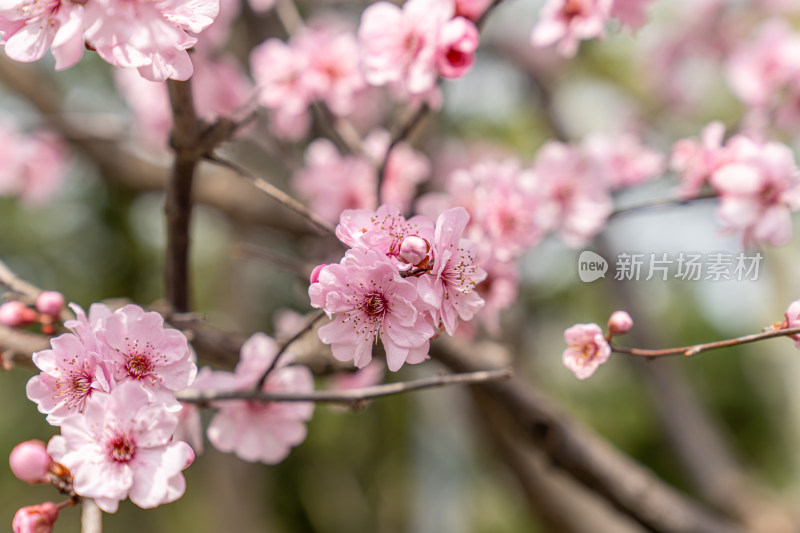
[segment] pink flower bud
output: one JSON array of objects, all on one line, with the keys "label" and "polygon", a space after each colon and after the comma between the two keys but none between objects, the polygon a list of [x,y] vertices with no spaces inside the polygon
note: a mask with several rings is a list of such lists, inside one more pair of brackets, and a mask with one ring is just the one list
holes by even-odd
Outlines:
[{"label": "pink flower bud", "polygon": [[61,311],[65,305],[65,301],[63,295],[56,291],[42,291],[38,296],[35,303],[37,309],[40,313],[51,316],[57,316]]},{"label": "pink flower bud", "polygon": [[319,276],[322,269],[328,265],[326,264],[320,264],[313,269],[311,274],[310,277],[310,283],[313,284],[318,282],[319,280]]},{"label": "pink flower bud", "polygon": [[610,317],[608,323],[608,328],[610,335],[619,335],[627,333],[633,327],[633,321],[630,315],[624,311],[615,311]]},{"label": "pink flower bud", "polygon": [[399,257],[401,261],[414,265],[418,265],[426,259],[427,255],[430,250],[430,243],[425,239],[416,235],[410,235],[403,238],[399,247]]},{"label": "pink flower bud", "polygon": [[18,301],[10,301],[0,305],[0,324],[10,327],[17,327],[29,325],[35,321],[37,317],[36,312]]},{"label": "pink flower bud", "polygon": [[52,531],[59,512],[59,507],[55,504],[51,502],[46,502],[39,505],[29,506],[20,508],[15,515],[12,522],[12,528],[14,533],[49,533]]},{"label": "pink flower bud", "polygon": [[32,484],[44,481],[46,476],[49,471],[52,459],[47,452],[45,444],[41,441],[37,440],[29,440],[21,443],[15,446],[9,457],[9,464],[14,475],[19,479],[28,483]]}]

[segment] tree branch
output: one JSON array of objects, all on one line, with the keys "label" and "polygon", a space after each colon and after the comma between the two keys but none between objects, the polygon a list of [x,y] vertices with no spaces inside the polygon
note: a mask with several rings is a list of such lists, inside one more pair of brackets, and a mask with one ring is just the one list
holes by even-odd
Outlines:
[{"label": "tree branch", "polygon": [[279,359],[292,343],[296,341],[313,328],[316,323],[325,316],[325,312],[320,310],[315,313],[297,333],[283,343],[267,369],[263,373],[254,387],[254,391],[261,391],[261,390],[269,375],[276,367]]},{"label": "tree branch", "polygon": [[513,375],[509,368],[492,370],[483,370],[464,373],[439,375],[412,381],[392,383],[361,388],[360,389],[317,391],[305,394],[291,393],[270,393],[252,389],[232,391],[183,391],[176,394],[178,401],[207,405],[213,402],[233,400],[244,400],[270,402],[299,402],[340,403],[357,406],[367,400],[427,389],[508,379]]},{"label": "tree branch", "polygon": [[788,336],[800,334],[800,327],[795,328],[773,329],[760,333],[747,335],[735,338],[701,344],[673,348],[659,349],[630,348],[617,346],[612,344],[611,349],[616,353],[626,354],[645,357],[659,357],[675,355],[679,355],[692,356],[702,352],[717,349],[746,344],[777,337]]},{"label": "tree branch", "polygon": [[[545,453],[555,465],[571,474],[575,479],[605,498],[616,507],[652,531],[667,533],[739,533],[741,529],[665,484],[648,470],[615,449],[607,442],[580,424],[554,405],[552,400],[519,378],[515,377],[508,381],[482,383],[475,388],[506,415],[504,421],[493,421],[512,425],[518,436]],[[475,345],[468,345],[449,338],[442,338],[434,346],[432,355],[454,371],[465,372],[488,366],[483,348]]]},{"label": "tree branch", "polygon": [[319,234],[324,234],[335,235],[335,229],[326,221],[317,215],[308,210],[304,205],[262,178],[256,176],[238,164],[215,155],[207,155],[206,159],[211,162],[229,169],[233,171],[241,177],[252,183],[256,188],[265,193],[280,203],[304,217],[312,224]]}]

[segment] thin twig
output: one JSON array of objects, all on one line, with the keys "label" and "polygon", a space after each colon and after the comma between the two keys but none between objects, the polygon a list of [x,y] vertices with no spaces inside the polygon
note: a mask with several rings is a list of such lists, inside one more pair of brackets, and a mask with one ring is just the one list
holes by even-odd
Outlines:
[{"label": "thin twig", "polygon": [[304,334],[313,329],[314,325],[325,315],[324,311],[320,310],[315,313],[297,333],[283,343],[267,369],[263,373],[254,388],[255,391],[260,391],[270,373],[276,368],[279,358],[285,353],[289,346],[303,336]]},{"label": "thin twig", "polygon": [[82,501],[81,526],[81,533],[102,533],[102,512],[100,509],[92,499],[84,498]]},{"label": "thin twig", "polygon": [[212,154],[205,156],[205,159],[216,164],[234,171],[235,173],[251,182],[256,188],[267,194],[283,205],[294,211],[308,220],[320,234],[326,234],[335,235],[335,229],[330,224],[320,217],[310,211],[302,204],[270,183],[254,175],[243,167],[233,162]]},{"label": "thin twig", "polygon": [[397,130],[393,135],[380,166],[378,173],[378,182],[377,186],[378,202],[380,205],[381,188],[384,181],[389,159],[394,148],[400,143],[406,140],[419,125],[428,115],[431,110],[427,104],[422,104],[406,122],[401,126]]},{"label": "thin twig", "polygon": [[252,389],[233,391],[182,391],[176,394],[179,401],[204,405],[213,402],[231,400],[242,400],[272,402],[298,402],[339,403],[356,405],[364,401],[381,397],[391,396],[419,390],[508,379],[513,375],[510,368],[485,370],[463,373],[439,375],[412,381],[392,383],[356,389],[319,391],[304,394],[294,393],[270,393]]},{"label": "thin twig", "polygon": [[237,257],[251,259],[257,259],[262,261],[287,272],[293,273],[306,282],[313,269],[313,266],[303,261],[283,255],[274,253],[262,246],[240,242],[238,243],[233,243],[230,248],[230,253],[232,257]]},{"label": "thin twig", "polygon": [[0,285],[4,286],[13,292],[31,299],[34,301],[41,291],[41,289],[26,281],[20,278],[0,259]]},{"label": "thin twig", "polygon": [[676,355],[680,355],[691,356],[706,351],[755,342],[772,338],[800,334],[800,327],[794,328],[775,329],[756,334],[752,334],[735,338],[701,344],[673,348],[659,349],[628,348],[612,345],[611,347],[614,352],[624,354],[647,357],[658,357]]},{"label": "thin twig", "polygon": [[618,208],[611,213],[609,219],[639,211],[649,210],[667,207],[678,206],[684,206],[699,200],[713,199],[718,197],[715,193],[710,192],[686,199],[667,199],[652,201],[634,205]]}]

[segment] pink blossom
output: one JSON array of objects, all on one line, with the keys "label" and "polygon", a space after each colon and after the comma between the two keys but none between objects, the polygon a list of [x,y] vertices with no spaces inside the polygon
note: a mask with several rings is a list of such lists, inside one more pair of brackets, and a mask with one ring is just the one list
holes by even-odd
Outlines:
[{"label": "pink blossom", "polygon": [[173,391],[180,390],[190,385],[197,371],[186,338],[180,331],[164,328],[162,315],[155,312],[146,312],[139,306],[129,304],[116,311],[104,321],[104,328],[97,334],[107,347],[105,356],[111,366],[116,381],[133,380],[139,382],[147,389],[160,395],[162,401],[168,402],[171,407],[179,407],[172,394],[163,394],[165,390]]},{"label": "pink blossom", "polygon": [[332,112],[338,116],[347,116],[355,111],[357,94],[367,86],[360,68],[360,51],[355,35],[342,27],[343,25],[335,21],[327,21],[314,24],[297,34],[292,40],[291,46],[308,59],[308,69],[304,74],[303,83],[310,89],[317,100],[324,101]]},{"label": "pink blossom", "polygon": [[784,20],[769,20],[762,25],[754,42],[743,42],[731,54],[727,63],[727,77],[735,94],[748,106],[759,107],[769,104],[779,90],[788,83],[796,81],[800,75],[800,35],[794,32]]},{"label": "pink blossom", "polygon": [[49,471],[52,460],[47,452],[45,445],[41,440],[30,440],[18,444],[13,448],[9,458],[9,462],[12,472],[17,478],[30,484],[44,482]]},{"label": "pink blossom", "polygon": [[437,64],[440,74],[446,78],[457,78],[462,76],[470,70],[474,62],[475,55],[479,42],[479,34],[475,25],[464,17],[457,17],[450,20],[442,26],[437,53]]},{"label": "pink blossom", "polygon": [[33,354],[33,362],[42,372],[29,380],[26,389],[27,397],[37,404],[39,411],[47,415],[48,422],[58,426],[67,416],[83,412],[89,398],[99,392],[107,392],[111,389],[110,377],[101,356],[92,350],[93,346],[86,346],[76,334],[66,333],[51,340],[51,349],[40,351]]},{"label": "pink blossom", "polygon": [[35,311],[19,301],[14,300],[3,303],[0,307],[0,324],[9,327],[23,327],[31,324],[36,321],[37,315]]},{"label": "pink blossom", "polygon": [[[796,328],[800,327],[800,300],[796,300],[790,304],[785,313],[785,322],[783,326],[785,328]],[[795,340],[795,346],[800,349],[800,334],[790,336]]]},{"label": "pink blossom", "polygon": [[60,508],[55,504],[51,502],[46,502],[38,505],[22,507],[16,513],[12,522],[12,529],[14,533],[49,533],[53,530],[54,524],[58,516]]},{"label": "pink blossom", "polygon": [[418,185],[428,180],[431,174],[431,165],[428,157],[417,151],[407,142],[399,142],[393,147],[387,161],[386,152],[390,145],[391,137],[389,132],[382,129],[372,131],[364,140],[363,145],[365,150],[370,156],[377,168],[383,165],[386,159],[381,190],[381,203],[395,206],[402,212],[408,212]]},{"label": "pink blossom", "polygon": [[188,34],[185,30],[198,33],[211,24],[219,11],[219,0],[160,0],[152,3],[130,2],[123,0],[93,0],[85,5],[85,38],[103,59],[115,66],[137,68],[142,76],[153,81],[161,81],[167,79],[186,80],[193,74],[193,67],[187,50],[197,42],[197,38]]},{"label": "pink blossom", "polygon": [[533,172],[521,169],[517,160],[509,159],[505,161],[487,160],[473,165],[468,169],[454,171],[448,178],[447,188],[458,204],[466,206],[471,216],[468,237],[480,243],[483,257],[493,257],[500,261],[507,261],[516,258],[539,242],[548,228],[548,209],[539,190],[541,186]]},{"label": "pink blossom", "polygon": [[580,379],[585,379],[591,376],[599,365],[607,361],[611,352],[610,345],[604,337],[600,325],[593,324],[577,324],[565,330],[564,337],[568,347],[563,353],[563,364],[574,373]]},{"label": "pink blossom", "polygon": [[56,316],[60,313],[64,306],[65,302],[63,295],[56,291],[42,291],[36,298],[35,304],[38,311],[43,314],[52,316]]},{"label": "pink blossom", "polygon": [[601,134],[593,134],[584,139],[581,148],[589,161],[609,188],[616,189],[639,184],[659,177],[664,171],[664,156],[658,152],[642,145],[638,137],[632,134],[625,134],[617,136],[609,136]]},{"label": "pink blossom", "polygon": [[13,125],[0,122],[0,177],[0,196],[10,196],[19,197],[22,202],[29,205],[40,205],[50,200],[63,180],[66,168],[66,152],[60,138],[43,130],[30,135],[20,134]]},{"label": "pink blossom", "polygon": [[588,167],[584,158],[576,148],[558,142],[552,141],[545,144],[537,153],[533,168],[547,204],[545,215],[550,218],[548,226],[553,228],[568,245],[574,247],[583,246],[603,228],[612,210],[612,203],[608,190],[602,180]]},{"label": "pink blossom", "polygon": [[[270,464],[278,463],[286,457],[293,446],[300,444],[307,435],[306,422],[311,418],[314,407],[311,402],[262,402],[233,400],[218,403],[219,411],[212,420],[207,431],[210,442],[221,451],[234,453],[243,460],[253,462],[258,461]],[[233,379],[234,383],[230,390],[246,390],[255,387],[264,372],[270,367],[278,353],[278,347],[274,340],[262,333],[256,333],[243,345]],[[314,388],[313,376],[306,366],[286,366],[279,361],[267,378],[261,390],[265,392],[281,393],[311,393]]]},{"label": "pink blossom", "polygon": [[402,87],[402,92],[412,95],[420,95],[434,89],[437,77],[437,54],[439,34],[442,25],[453,17],[454,5],[446,0],[409,0],[401,8],[386,1],[377,2],[364,9],[358,34],[364,55],[362,66],[365,78],[369,84],[377,86],[392,84]]},{"label": "pink blossom", "polygon": [[430,274],[418,277],[418,291],[421,299],[432,308],[431,313],[434,323],[443,325],[448,334],[453,335],[458,325],[458,319],[471,320],[476,312],[486,304],[475,289],[476,285],[485,279],[487,273],[476,264],[476,243],[461,237],[469,220],[469,213],[459,206],[446,211],[437,219],[433,247],[433,267]]},{"label": "pink blossom", "polygon": [[623,24],[630,27],[631,29],[636,30],[643,26],[647,20],[647,9],[653,0],[613,0],[610,13],[612,17],[617,18]]},{"label": "pink blossom", "polygon": [[149,396],[139,383],[130,381],[121,384],[108,394],[94,396],[87,401],[84,415],[70,417],[62,422],[62,435],[51,438],[48,450],[54,460],[68,468],[72,474],[74,490],[79,495],[94,499],[100,509],[114,513],[120,501],[128,497],[138,506],[148,509],[181,498],[185,489],[185,481],[181,473],[192,454],[190,447],[184,442],[171,440],[178,420],[160,403],[149,403]]},{"label": "pink blossom", "polygon": [[64,325],[68,328],[79,338],[81,343],[90,351],[100,353],[103,347],[97,337],[98,331],[104,327],[105,319],[112,315],[112,311],[105,304],[99,303],[94,303],[90,305],[88,317],[81,307],[74,303],[69,305],[70,309],[75,313],[77,319],[65,321]]},{"label": "pink blossom", "polygon": [[257,86],[259,104],[273,111],[279,110],[289,115],[296,115],[305,112],[313,98],[313,88],[305,83],[304,76],[308,70],[310,62],[305,53],[278,39],[272,38],[257,46],[250,52],[250,60],[251,70]]},{"label": "pink blossom", "polygon": [[421,362],[427,358],[430,338],[434,335],[434,329],[416,306],[417,288],[411,281],[401,278],[398,270],[386,256],[374,250],[355,248],[348,250],[340,263],[328,265],[320,273],[319,282],[310,286],[309,291],[312,306],[324,310],[329,317],[336,315],[334,321],[320,328],[319,335],[323,342],[331,345],[333,356],[342,361],[354,360],[354,364],[359,368],[366,366],[372,358],[372,346],[379,335],[384,346],[389,370],[396,371],[406,362],[413,364]]},{"label": "pink blossom", "polygon": [[296,172],[292,178],[293,187],[306,199],[311,210],[323,218],[331,222],[337,221],[344,210],[351,209],[369,209],[374,207],[377,201],[376,189],[377,185],[377,178],[374,167],[364,157],[355,155],[342,156],[334,144],[328,139],[317,139],[308,146],[305,155],[305,167]]},{"label": "pink blossom", "polygon": [[567,57],[575,56],[579,45],[579,41],[605,37],[605,24],[610,15],[612,0],[548,0],[541,12],[540,19],[533,31],[531,38],[531,42],[534,47],[545,47],[556,44],[560,54]]},{"label": "pink blossom", "polygon": [[66,69],[79,61],[83,51],[83,5],[67,0],[36,0],[29,2],[18,0],[9,0],[0,4],[0,31],[6,54],[13,60],[23,62],[31,62],[39,60],[50,47],[56,61],[55,66],[56,70]]},{"label": "pink blossom", "polygon": [[699,141],[692,139],[681,139],[673,145],[670,161],[670,167],[678,173],[683,183],[677,194],[686,199],[696,197],[713,172],[728,160],[728,154],[722,147],[725,128],[721,122],[715,121],[706,126],[703,130]]},{"label": "pink blossom", "polygon": [[633,321],[630,315],[624,311],[615,311],[610,317],[608,321],[608,329],[610,335],[621,335],[627,333],[633,326]]},{"label": "pink blossom", "polygon": [[398,258],[400,241],[407,235],[414,235],[424,238],[429,242],[433,242],[434,232],[433,222],[428,218],[423,216],[414,216],[407,220],[400,213],[396,207],[388,205],[381,205],[376,211],[362,210],[348,210],[341,213],[340,221],[336,228],[336,235],[341,241],[349,246],[377,251],[390,258]]},{"label": "pink blossom", "polygon": [[777,246],[785,244],[790,241],[792,231],[791,212],[800,209],[800,172],[796,165],[792,151],[785,145],[775,142],[759,143],[740,135],[732,138],[725,147],[731,158],[729,162],[716,169],[709,180],[720,197],[720,206],[717,212],[719,219],[730,229],[741,232],[744,245],[758,242],[765,242]]}]

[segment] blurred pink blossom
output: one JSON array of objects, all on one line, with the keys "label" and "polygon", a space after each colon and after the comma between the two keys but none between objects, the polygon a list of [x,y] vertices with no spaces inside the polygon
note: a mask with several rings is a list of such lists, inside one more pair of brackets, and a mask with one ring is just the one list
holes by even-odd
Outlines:
[{"label": "blurred pink blossom", "polygon": [[[232,452],[245,461],[273,464],[280,462],[288,455],[292,447],[301,443],[307,435],[306,423],[312,416],[314,405],[310,402],[262,402],[233,400],[217,403],[218,412],[209,425],[207,432],[210,442],[222,452]],[[221,381],[217,383],[221,390],[246,390],[255,387],[262,375],[272,364],[278,353],[278,347],[273,339],[262,333],[256,333],[242,346],[239,362],[232,377],[233,387],[226,387],[224,381],[232,379],[219,376],[228,373],[215,372]],[[265,392],[310,393],[314,388],[313,376],[308,368],[303,366],[286,366],[280,360],[267,378],[261,390]]]},{"label": "blurred pink blossom", "polygon": [[565,330],[564,339],[568,346],[563,353],[563,364],[574,373],[580,379],[585,379],[591,376],[599,365],[607,361],[612,351],[608,342],[604,337],[599,325],[591,323],[592,324],[576,324]]},{"label": "blurred pink blossom", "polygon": [[790,83],[796,84],[800,83],[800,34],[793,31],[786,21],[774,19],[766,22],[761,26],[754,41],[741,43],[732,52],[727,61],[726,70],[728,80],[736,96],[748,106],[761,107],[771,104],[781,88]]},{"label": "blurred pink blossom", "polygon": [[314,213],[331,222],[337,222],[343,211],[350,209],[373,209],[377,202],[377,178],[374,166],[364,156],[352,155],[342,156],[332,141],[325,139],[317,139],[307,146],[305,157],[305,166],[292,175],[292,186],[308,202],[308,206]]},{"label": "blurred pink blossom", "polygon": [[[795,328],[800,327],[800,300],[796,300],[790,304],[785,313],[785,321],[784,328]],[[792,335],[792,337],[795,341],[795,346],[800,349],[800,334]]]},{"label": "blurred pink blossom", "polygon": [[21,302],[13,300],[0,304],[0,324],[7,327],[23,327],[31,324],[37,320],[37,313],[32,309]]},{"label": "blurred pink blossom", "polygon": [[614,135],[594,134],[585,138],[580,146],[590,164],[610,189],[618,189],[635,185],[657,178],[664,172],[665,167],[664,156],[660,153],[644,146],[636,135],[630,133],[621,135]]},{"label": "blurred pink blossom", "polygon": [[0,123],[0,196],[10,196],[17,197],[27,206],[38,206],[50,201],[65,177],[67,163],[66,150],[60,138],[48,132],[40,131],[27,135],[21,133],[10,123],[4,121]]},{"label": "blurred pink blossom", "polygon": [[531,42],[534,47],[544,47],[556,45],[559,53],[564,56],[571,57],[575,55],[581,40],[600,38],[605,37],[605,24],[610,15],[613,0],[548,0],[541,11],[539,20],[535,27],[531,36]]},{"label": "blurred pink blossom", "polygon": [[647,20],[647,9],[653,0],[613,0],[610,13],[612,17],[617,18],[623,24],[635,30],[644,25]]},{"label": "blurred pink blossom", "polygon": [[439,47],[437,53],[437,64],[440,74],[446,78],[459,78],[471,69],[479,43],[479,34],[475,25],[467,19],[462,17],[455,17],[447,22],[442,26],[439,38]]},{"label": "blurred pink blossom", "polygon": [[722,147],[725,128],[721,122],[715,120],[703,129],[700,140],[692,139],[682,139],[676,142],[673,146],[670,159],[670,167],[679,174],[682,184],[678,192],[679,196],[685,199],[696,197],[713,172],[728,160],[728,154]]},{"label": "blurred pink blossom", "polygon": [[760,143],[738,134],[725,145],[730,157],[729,161],[715,170],[709,180],[720,197],[720,204],[717,215],[726,227],[741,232],[744,245],[764,242],[777,246],[790,242],[792,231],[791,212],[800,210],[800,172],[796,165],[793,153],[788,146],[774,142]]},{"label": "blurred pink blossom", "polygon": [[99,507],[106,512],[115,512],[120,501],[128,497],[138,506],[148,509],[181,498],[185,489],[185,480],[181,472],[187,465],[192,454],[191,448],[183,441],[171,441],[177,422],[177,417],[166,410],[162,404],[148,402],[149,396],[138,382],[130,381],[121,384],[108,394],[94,396],[87,401],[84,416],[72,416],[62,422],[62,435],[53,437],[48,446],[48,451],[55,461],[67,467],[72,474],[75,492],[83,497],[93,498]]},{"label": "blurred pink blossom", "polygon": [[606,185],[587,165],[583,156],[577,148],[555,141],[549,141],[542,146],[536,156],[533,167],[538,182],[548,206],[546,216],[550,217],[549,227],[556,231],[566,244],[573,247],[583,246],[603,228],[612,210],[612,201]]}]

